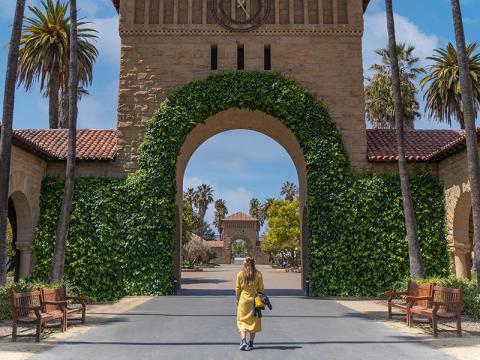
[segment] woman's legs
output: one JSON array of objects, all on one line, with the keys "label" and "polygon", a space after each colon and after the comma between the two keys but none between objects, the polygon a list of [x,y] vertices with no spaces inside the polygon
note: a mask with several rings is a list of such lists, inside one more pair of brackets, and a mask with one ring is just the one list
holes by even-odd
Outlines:
[{"label": "woman's legs", "polygon": [[250,333],[250,341],[253,342],[255,337],[256,333]]},{"label": "woman's legs", "polygon": [[246,339],[246,332],[244,331],[240,331],[241,338],[241,342],[240,347],[239,349],[243,351],[245,350],[249,350],[249,348]]}]

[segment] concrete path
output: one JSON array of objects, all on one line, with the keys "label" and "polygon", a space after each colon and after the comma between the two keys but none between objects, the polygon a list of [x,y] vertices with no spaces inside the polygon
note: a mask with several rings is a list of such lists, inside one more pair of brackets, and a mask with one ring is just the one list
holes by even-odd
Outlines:
[{"label": "concrete path", "polygon": [[[175,297],[156,297],[125,313],[114,317],[106,324],[95,327],[66,341],[43,353],[34,355],[31,359],[127,359],[183,359],[260,359],[264,360],[275,359],[359,359],[363,360],[378,359],[452,359],[444,353],[419,342],[415,337],[407,336],[396,330],[371,320],[333,301],[321,300],[299,296],[272,296],[273,312],[266,312],[263,321],[263,332],[257,336],[257,349],[248,353],[239,351],[236,324],[234,296],[223,295],[222,291],[228,292],[226,274],[220,270],[216,285],[223,284],[224,289],[202,291],[197,272],[193,277],[198,280],[189,282],[195,289],[184,290],[183,295]],[[206,275],[206,285],[215,283],[214,271]],[[281,273],[266,271],[268,281]],[[218,296],[207,295],[212,294],[222,294]]]},{"label": "concrete path", "polygon": [[369,320],[333,301],[310,299],[299,297],[273,297],[274,310],[266,314],[263,320],[264,331],[258,335],[257,349],[249,353],[238,352],[238,336],[236,331],[234,298],[227,296],[181,296],[177,297],[157,297],[101,326],[93,328],[41,354],[34,355],[31,359],[127,359],[182,359],[236,359],[253,358],[265,360],[292,359],[370,359],[451,359],[447,355],[382,324]]}]

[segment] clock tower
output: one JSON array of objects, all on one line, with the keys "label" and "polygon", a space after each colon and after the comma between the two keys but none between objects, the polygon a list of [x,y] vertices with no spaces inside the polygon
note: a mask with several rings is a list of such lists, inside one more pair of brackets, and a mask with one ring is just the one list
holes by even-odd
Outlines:
[{"label": "clock tower", "polygon": [[367,166],[364,112],[362,53],[363,17],[368,0],[113,0],[120,15],[121,61],[118,118],[118,153],[117,162],[123,172],[131,173],[136,169],[137,151],[145,130],[146,121],[151,118],[169,92],[192,81],[204,78],[213,72],[240,70],[276,71],[294,79],[327,105],[329,112],[341,134],[353,168],[361,171]]}]

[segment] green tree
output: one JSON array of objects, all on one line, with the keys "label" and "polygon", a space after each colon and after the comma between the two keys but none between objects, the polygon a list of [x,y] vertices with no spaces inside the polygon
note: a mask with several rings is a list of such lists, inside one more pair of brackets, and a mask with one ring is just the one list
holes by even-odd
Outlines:
[{"label": "green tree", "polygon": [[213,202],[213,191],[212,187],[206,184],[202,184],[197,187],[195,192],[194,203],[198,210],[199,223],[198,232],[200,237],[202,237],[202,232],[205,215],[209,205]]},{"label": "green tree", "polygon": [[263,216],[265,220],[268,220],[268,211],[270,207],[273,203],[276,200],[273,198],[267,198],[262,205],[262,210]]},{"label": "green tree", "polygon": [[68,73],[69,109],[68,138],[65,182],[63,196],[58,223],[56,238],[49,279],[51,283],[58,282],[63,280],[65,264],[65,259],[68,236],[70,224],[70,217],[72,206],[75,182],[76,160],[76,147],[77,119],[78,111],[77,107],[78,97],[78,52],[77,11],[76,0],[69,0],[70,14],[70,20],[69,35],[71,40],[69,42],[69,53],[72,55],[68,57],[69,61]]},{"label": "green tree", "polygon": [[[71,14],[68,17],[68,3],[59,1],[43,0],[41,8],[34,6],[28,6],[34,16],[25,18],[26,25],[23,30],[20,53],[20,65],[18,71],[19,83],[24,85],[29,91],[35,83],[39,82],[40,88],[49,99],[49,124],[50,128],[68,127],[68,123],[60,124],[59,119],[61,113],[69,113],[59,108],[61,97],[65,103],[68,98],[70,39]],[[86,27],[90,22],[79,21],[77,25],[78,38],[78,63],[77,74],[80,84],[85,87],[91,84],[93,79],[93,68],[98,52],[96,48],[91,41],[97,38],[96,30]]]},{"label": "green tree", "polygon": [[247,257],[247,249],[246,244],[244,240],[235,240],[232,245],[232,253],[234,256],[235,257],[244,258],[246,255]]},{"label": "green tree", "polygon": [[296,196],[298,193],[298,187],[292,182],[287,181],[281,186],[280,196],[284,196],[285,200],[288,200],[293,201]]},{"label": "green tree", "polygon": [[215,209],[214,216],[214,225],[217,229],[219,234],[221,238],[223,233],[223,228],[222,221],[228,213],[228,209],[227,209],[225,200],[221,199],[217,199],[214,204]]},{"label": "green tree", "polygon": [[25,0],[17,0],[11,35],[10,45],[8,52],[4,92],[2,119],[0,135],[0,287],[6,283],[7,240],[8,205],[9,183],[12,142],[12,132],[13,118],[15,98],[15,90],[16,76],[19,63],[19,48],[23,18],[25,7]]},{"label": "green tree", "polygon": [[467,154],[468,174],[471,190],[472,208],[472,212],[474,232],[474,265],[477,275],[477,285],[480,286],[480,167],[479,156],[477,148],[478,139],[475,118],[475,109],[474,94],[465,39],[461,10],[459,0],[451,0],[453,18],[458,57],[460,86],[460,90],[462,95],[463,112],[463,116],[465,124]]},{"label": "green tree", "polygon": [[199,219],[193,208],[184,196],[183,202],[182,225],[182,244],[188,243],[191,239],[192,235],[198,228]]},{"label": "green tree", "polygon": [[299,198],[292,200],[274,200],[268,211],[268,226],[265,238],[261,245],[264,252],[274,255],[280,253],[285,254],[292,266],[296,266],[300,245],[300,227]]},{"label": "green tree", "polygon": [[[441,122],[446,122],[450,127],[452,124],[452,119],[456,119],[462,129],[465,129],[465,124],[463,111],[457,51],[451,42],[444,48],[434,49],[435,55],[427,58],[433,63],[427,67],[429,73],[420,82],[422,89],[426,89],[424,96],[426,103],[425,110],[431,118]],[[475,118],[480,105],[480,53],[474,53],[477,49],[478,43],[471,43],[466,48],[469,66],[469,73],[472,85]]]},{"label": "green tree", "polygon": [[395,29],[392,0],[385,0],[386,6],[387,28],[389,43],[389,49],[392,83],[394,106],[394,112],[398,157],[398,164],[405,221],[408,245],[409,253],[410,273],[413,277],[424,278],[424,271],[423,262],[420,250],[420,246],[417,235],[417,228],[415,215],[410,187],[409,176],[405,154],[404,123],[404,112],[401,89],[401,78],[399,66],[399,59],[397,55],[397,45],[395,37]]},{"label": "green tree", "polygon": [[184,244],[183,249],[183,256],[189,267],[193,268],[199,264],[207,261],[211,258],[210,249],[200,237],[193,237],[188,243]]},{"label": "green tree", "polygon": [[[390,50],[385,48],[376,50],[375,53],[381,57],[382,61],[380,64],[374,64],[369,69],[376,72],[372,77],[367,77],[367,84],[365,87],[365,107],[367,120],[372,124],[374,128],[395,128],[394,105],[391,71]],[[399,43],[396,48],[398,56],[399,67],[401,82],[401,90],[403,102],[404,120],[404,124],[405,128],[414,128],[414,120],[420,116],[419,110],[420,106],[416,99],[417,93],[417,88],[414,81],[418,75],[426,71],[422,68],[417,66],[419,59],[413,55],[415,49],[414,46],[408,46],[403,43]]]}]

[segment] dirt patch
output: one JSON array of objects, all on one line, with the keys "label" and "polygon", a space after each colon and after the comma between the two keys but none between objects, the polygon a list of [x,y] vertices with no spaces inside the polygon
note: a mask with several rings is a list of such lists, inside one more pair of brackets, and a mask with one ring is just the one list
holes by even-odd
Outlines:
[{"label": "dirt patch", "polygon": [[[382,300],[337,300],[338,303],[364,315],[368,318],[383,323],[384,325],[402,332],[408,335],[414,336],[422,342],[429,346],[436,348],[458,359],[467,360],[476,360],[480,359],[480,322],[467,318],[462,319],[463,337],[457,338],[455,334],[449,333],[440,333],[438,338],[434,338],[428,324],[417,324],[412,328],[407,327],[405,320],[399,317],[392,320],[388,319],[387,310],[387,302]],[[439,326],[455,329],[455,323],[446,322]]]},{"label": "dirt patch", "polygon": [[35,328],[19,328],[19,337],[16,343],[11,342],[11,321],[4,321],[0,323],[0,359],[21,360],[26,359],[32,355],[43,352],[55,346],[58,342],[63,341],[82,333],[95,326],[108,322],[112,317],[126,312],[148,301],[152,297],[126,297],[117,302],[113,303],[92,304],[87,306],[87,323],[71,322],[66,333],[60,333],[59,325],[46,328],[44,332],[40,343],[35,342]]}]

